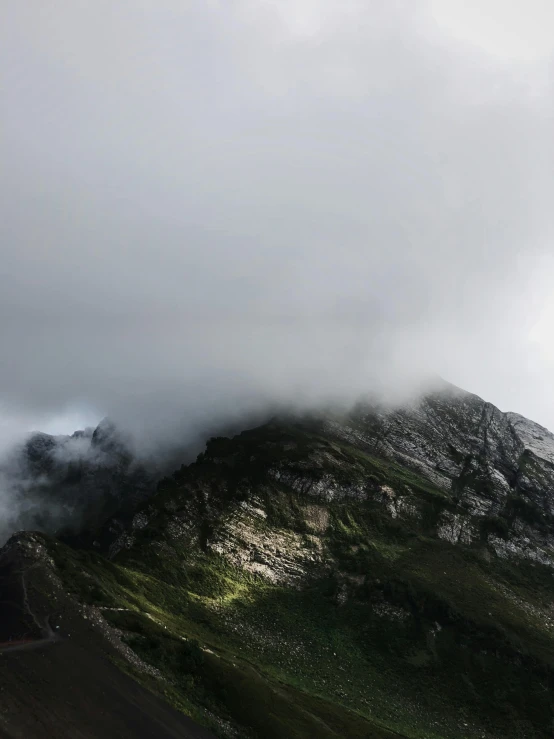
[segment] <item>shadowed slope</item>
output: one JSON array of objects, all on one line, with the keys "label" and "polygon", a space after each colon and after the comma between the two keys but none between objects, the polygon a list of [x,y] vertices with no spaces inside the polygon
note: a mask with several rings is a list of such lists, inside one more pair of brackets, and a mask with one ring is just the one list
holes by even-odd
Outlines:
[{"label": "shadowed slope", "polygon": [[[0,622],[3,639],[16,638],[33,639],[26,649],[8,648],[0,652],[0,736],[11,739],[44,739],[49,736],[58,739],[111,739],[129,737],[141,739],[208,739],[211,735],[119,669],[114,662],[116,652],[105,639],[93,631],[76,606],[59,585],[51,571],[51,565],[39,539],[32,535],[23,534],[12,538],[0,555]],[[55,631],[50,631],[50,622]]]}]

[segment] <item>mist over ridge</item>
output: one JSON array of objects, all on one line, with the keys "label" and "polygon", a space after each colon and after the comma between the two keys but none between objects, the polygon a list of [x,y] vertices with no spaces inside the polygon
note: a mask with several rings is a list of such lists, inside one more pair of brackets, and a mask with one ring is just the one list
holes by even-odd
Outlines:
[{"label": "mist over ridge", "polygon": [[97,421],[106,415],[152,439],[184,426],[200,429],[274,405],[307,406],[333,400],[348,404],[369,391],[401,401],[417,392],[422,379],[438,374],[499,404],[553,426],[548,336],[552,265],[550,259],[553,95],[547,74],[550,57],[501,58],[449,31],[429,3],[322,3],[316,10],[308,3],[147,3],[140,8],[125,0],[110,10],[110,24],[104,23],[105,2],[86,7],[53,1],[31,13],[27,3],[8,2],[0,55],[5,81],[1,234],[0,331],[3,342],[0,397],[6,440],[78,405]]}]

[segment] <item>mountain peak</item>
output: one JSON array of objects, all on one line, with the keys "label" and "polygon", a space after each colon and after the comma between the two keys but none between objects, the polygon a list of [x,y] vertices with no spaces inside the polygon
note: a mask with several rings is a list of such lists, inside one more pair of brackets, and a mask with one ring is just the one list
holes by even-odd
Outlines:
[{"label": "mountain peak", "polygon": [[116,425],[109,417],[105,417],[98,425],[92,434],[91,441],[91,446],[100,450],[108,454],[112,454],[128,456],[132,453],[130,451],[131,443],[130,438],[119,429]]}]

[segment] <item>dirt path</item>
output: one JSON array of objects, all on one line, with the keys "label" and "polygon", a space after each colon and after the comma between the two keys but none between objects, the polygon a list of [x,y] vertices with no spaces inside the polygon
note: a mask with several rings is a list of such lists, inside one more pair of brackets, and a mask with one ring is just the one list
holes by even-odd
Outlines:
[{"label": "dirt path", "polygon": [[[25,575],[25,571],[20,571],[20,581],[22,596],[22,609],[30,618],[42,636],[41,638],[29,639],[22,639],[4,642],[0,644],[0,655],[11,652],[33,650],[48,646],[60,641],[61,637],[52,628],[50,622],[50,616],[47,616],[41,621],[30,605],[29,597]],[[32,565],[30,569],[39,565],[38,564]],[[12,605],[17,606],[14,602]]]},{"label": "dirt path", "polygon": [[31,640],[23,642],[14,642],[13,644],[6,642],[0,646],[0,655],[11,652],[32,650],[47,646],[61,641],[62,638],[53,633],[52,635],[41,639]]}]

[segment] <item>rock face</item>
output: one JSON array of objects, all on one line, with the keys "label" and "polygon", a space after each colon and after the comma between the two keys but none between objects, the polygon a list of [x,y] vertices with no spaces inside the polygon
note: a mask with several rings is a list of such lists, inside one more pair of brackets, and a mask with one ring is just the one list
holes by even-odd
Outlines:
[{"label": "rock face", "polygon": [[[325,523],[312,524],[308,510],[317,511],[321,523],[329,520],[329,503],[378,501],[391,518],[409,519],[432,535],[454,544],[491,548],[499,557],[521,557],[554,567],[554,435],[546,429],[514,413],[504,413],[478,397],[449,385],[439,392],[425,397],[412,407],[392,411],[360,403],[347,417],[316,417],[299,423],[312,442],[279,436],[280,422],[275,422],[276,441],[261,437],[259,445],[250,449],[248,433],[232,439],[214,438],[196,465],[183,469],[173,477],[183,486],[184,511],[180,511],[175,500],[170,534],[201,538],[196,525],[200,519],[209,533],[204,543],[233,561],[276,582],[291,581],[321,558],[316,534],[325,533]],[[266,527],[267,505],[273,505],[274,488],[291,490],[303,502],[302,513],[305,526],[314,533],[313,551],[308,555],[291,537],[285,546],[273,530],[270,543],[256,533]],[[148,525],[149,508],[140,513],[112,546],[112,554],[134,542],[134,532]],[[428,502],[413,489],[411,473],[419,486],[423,480],[438,494],[432,528],[428,524]],[[364,457],[382,461],[396,471],[392,480],[364,466]],[[358,454],[345,456],[343,444]],[[252,470],[256,470],[256,484],[252,486]],[[245,474],[237,483],[236,474]],[[288,561],[295,550],[294,562]]]},{"label": "rock face", "polygon": [[426,478],[449,496],[455,507],[444,512],[437,531],[439,536],[468,544],[484,535],[499,554],[517,554],[550,564],[554,563],[554,531],[552,524],[554,513],[554,435],[543,427],[515,413],[504,413],[478,397],[448,385],[440,392],[424,397],[415,407],[389,412],[360,405],[349,418],[325,423],[327,433],[363,449],[391,459]]}]

